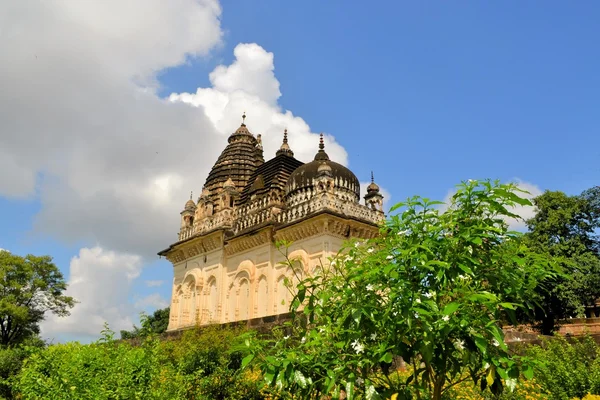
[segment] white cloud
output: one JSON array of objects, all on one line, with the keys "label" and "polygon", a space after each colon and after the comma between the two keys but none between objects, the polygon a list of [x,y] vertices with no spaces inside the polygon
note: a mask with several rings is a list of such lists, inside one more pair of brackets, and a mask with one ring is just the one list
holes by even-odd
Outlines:
[{"label": "white cloud", "polygon": [[[534,206],[522,206],[518,205],[515,207],[508,208],[508,211],[521,217],[521,219],[511,218],[507,218],[505,219],[509,225],[509,229],[521,231],[526,230],[526,225],[525,221],[533,217],[536,211]],[[530,200],[542,194],[543,192],[538,186],[532,183],[526,182],[516,177],[513,181],[519,189],[526,191],[527,193],[518,193],[519,196]],[[451,189],[447,194],[443,201],[444,201],[445,205],[440,207],[441,212],[442,211],[446,210],[451,200],[452,196],[456,193],[456,189]]]},{"label": "white cloud", "polygon": [[[226,144],[226,137],[239,126],[242,111],[247,111],[247,125],[254,134],[262,133],[266,159],[272,157],[281,142],[283,129],[288,128],[290,144],[299,159],[309,161],[317,151],[318,137],[303,119],[279,107],[280,85],[274,74],[274,56],[255,44],[239,44],[234,51],[235,59],[231,65],[217,66],[210,75],[211,87],[197,89],[195,93],[175,93],[165,100],[157,95],[157,76],[161,71],[187,62],[194,57],[206,56],[221,45],[220,6],[217,0],[144,0],[88,2],[52,0],[24,0],[16,2],[0,2],[0,50],[4,60],[0,77],[0,196],[15,198],[37,197],[42,205],[34,220],[34,232],[68,242],[98,243],[96,248],[83,248],[72,261],[68,292],[80,301],[69,318],[50,318],[43,325],[44,337],[66,333],[97,336],[106,319],[114,330],[131,329],[136,306],[128,303],[132,282],[140,273],[142,263],[175,240],[179,225],[179,213],[191,190],[199,193],[210,168]],[[326,135],[326,149],[332,159],[347,165],[347,153],[331,135]],[[159,304],[158,298],[150,297],[137,304]]]},{"label": "white cloud", "polygon": [[139,256],[107,251],[98,247],[81,249],[78,256],[73,257],[70,264],[70,276],[66,294],[73,297],[79,302],[71,311],[71,315],[67,317],[58,317],[51,315],[41,324],[42,338],[58,338],[67,333],[82,338],[93,338],[98,336],[105,322],[109,323],[111,329],[117,332],[122,329],[131,329],[136,316],[136,311],[129,300],[132,281],[140,275],[142,267],[142,260]]},{"label": "white cloud", "polygon": [[[288,110],[282,110],[276,101],[280,96],[279,83],[274,74],[274,55],[256,44],[238,44],[234,50],[235,60],[230,66],[218,66],[210,75],[212,88],[198,88],[195,93],[174,93],[169,97],[172,102],[183,102],[198,107],[203,107],[207,116],[221,135],[225,136],[236,130],[241,121],[241,116],[246,110],[248,128],[255,134],[262,134],[265,158],[271,158],[282,143],[284,129],[288,128],[290,145],[297,158],[305,162],[312,160],[318,149],[318,133],[313,133],[305,121]],[[347,165],[347,153],[335,140],[333,136],[325,134],[326,150],[332,160]],[[216,161],[216,157],[211,157],[211,163]]]},{"label": "white cloud", "polygon": [[9,252],[10,251],[2,248],[0,248],[0,252],[1,251]]},{"label": "white cloud", "polygon": [[146,280],[145,283],[147,287],[157,287],[161,286],[166,282],[163,280]]},{"label": "white cloud", "polygon": [[148,308],[157,309],[161,309],[169,306],[169,302],[167,301],[157,293],[152,294],[140,299],[136,301],[134,305],[136,309],[144,309]]},{"label": "white cloud", "polygon": [[[0,51],[5,61],[0,76],[0,116],[3,126],[0,136],[0,196],[23,198],[38,195],[42,207],[34,219],[34,231],[63,241],[96,243],[105,249],[151,257],[175,240],[179,225],[179,213],[191,190],[199,193],[210,168],[226,144],[226,137],[239,126],[242,112],[247,111],[247,124],[253,133],[263,135],[266,159],[272,157],[281,142],[283,129],[288,127],[290,144],[299,159],[310,160],[316,152],[319,139],[303,119],[279,107],[280,85],[274,74],[274,56],[255,44],[241,44],[234,49],[235,59],[231,65],[217,67],[210,75],[212,87],[199,89],[193,94],[174,94],[168,99],[160,99],[155,92],[157,74],[166,68],[182,64],[192,57],[205,55],[221,44],[220,7],[216,0],[130,0],[125,7],[120,1],[78,2],[24,0],[0,3]],[[347,153],[330,135],[326,135],[328,152],[331,159],[347,164]]]}]

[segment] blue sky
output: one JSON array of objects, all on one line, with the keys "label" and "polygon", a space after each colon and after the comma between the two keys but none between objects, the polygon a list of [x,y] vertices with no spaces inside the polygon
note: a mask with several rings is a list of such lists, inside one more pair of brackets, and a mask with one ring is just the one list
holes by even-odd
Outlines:
[{"label": "blue sky", "polygon": [[[163,111],[150,111],[128,85],[144,88],[159,84],[154,96],[165,99],[172,93],[195,93],[197,88],[217,88],[208,75],[220,65],[230,66],[237,62],[233,52],[240,43],[257,43],[260,57],[273,53],[274,78],[266,65],[264,82],[278,81],[281,94],[264,101],[282,113],[289,110],[311,127],[300,135],[291,130],[290,145],[310,147],[313,134],[323,131],[335,138],[340,155],[364,183],[373,169],[377,182],[397,201],[415,194],[441,199],[462,179],[479,178],[518,179],[527,188],[561,190],[573,195],[600,182],[600,112],[600,58],[598,48],[600,5],[596,2],[343,2],[221,1],[221,8],[199,22],[187,17],[197,4],[188,0],[164,13],[159,3],[134,2],[141,8],[122,13],[123,30],[105,28],[114,22],[107,16],[119,12],[118,3],[106,5],[105,13],[78,7],[77,13],[58,6],[44,20],[50,32],[65,15],[75,16],[83,36],[99,41],[95,52],[69,54],[58,33],[42,40],[43,31],[34,32],[22,42],[34,45],[36,58],[59,50],[66,59],[48,61],[50,68],[32,72],[38,78],[18,80],[19,67],[3,78],[24,85],[15,90],[17,101],[7,97],[3,121],[9,122],[0,133],[0,146],[26,159],[39,134],[51,140],[50,148],[39,146],[35,165],[25,165],[35,178],[35,188],[13,190],[23,177],[6,169],[0,183],[0,246],[18,254],[50,254],[69,278],[72,258],[80,256],[80,249],[100,246],[104,251],[139,256],[129,285],[121,293],[134,307],[119,312],[134,316],[141,310],[151,311],[170,297],[172,276],[169,262],[156,260],[136,243],[120,247],[110,239],[129,229],[127,219],[115,217],[112,230],[89,216],[120,212],[121,189],[139,191],[137,171],[153,170],[141,178],[153,183],[167,172],[148,163],[154,149],[144,149],[145,140],[152,141],[151,126],[161,124],[156,155],[177,146],[178,154],[167,161],[169,174],[183,175],[185,184],[166,184],[167,197],[183,205],[190,190],[198,191],[225,141],[219,124],[206,129],[202,107],[171,115],[158,122],[147,122]],[[144,161],[129,162],[128,156],[103,164],[120,152],[111,147],[118,141],[120,150],[135,142],[134,153],[148,151]],[[86,340],[94,334],[70,330],[66,327],[49,329],[53,338]],[[132,231],[177,229],[179,213],[169,205],[170,225],[159,223]],[[105,121],[119,119],[119,111],[109,107],[111,101],[126,111],[127,124],[107,126]],[[110,169],[115,168],[95,188],[78,184]],[[30,15],[15,14],[14,27],[42,18],[33,10]],[[267,125],[258,112],[248,112],[248,127]],[[105,45],[112,34],[128,45],[118,52]],[[228,127],[239,124],[239,114],[227,109]],[[72,126],[78,134],[62,141],[62,126]],[[158,207],[162,202],[139,195],[134,204],[149,202]],[[86,157],[85,141],[94,142],[94,159]],[[33,102],[29,90],[44,90],[40,103]],[[81,213],[65,224],[64,213],[81,208]],[[238,77],[236,89],[244,91],[244,79],[258,79],[251,75]],[[76,145],[71,144],[96,128],[100,132]],[[154,213],[141,213],[134,219],[153,221]],[[182,150],[177,135],[191,131]],[[34,82],[61,82],[48,90]],[[126,326],[125,319],[100,312],[99,317],[114,318]],[[42,111],[50,102],[57,111],[46,115]],[[195,161],[186,149],[203,152]],[[16,137],[28,137],[28,144],[15,144]],[[21,122],[29,118],[38,119],[36,126]],[[118,136],[105,135],[103,129],[121,132]],[[17,45],[4,51],[20,55]],[[80,67],[88,61],[98,69]],[[58,113],[64,117],[60,123],[53,119]],[[102,168],[81,168],[102,163]],[[260,87],[255,93],[272,93]]]}]

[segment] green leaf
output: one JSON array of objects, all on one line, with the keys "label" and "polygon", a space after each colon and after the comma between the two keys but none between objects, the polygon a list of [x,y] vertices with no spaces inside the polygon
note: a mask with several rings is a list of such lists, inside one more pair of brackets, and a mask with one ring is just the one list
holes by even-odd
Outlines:
[{"label": "green leaf", "polygon": [[242,363],[242,369],[246,367],[254,358],[254,354],[250,354],[243,358]]},{"label": "green leaf", "polygon": [[462,271],[472,276],[473,272],[468,266],[459,263],[458,266]]},{"label": "green leaf", "polygon": [[531,380],[533,378],[534,374],[533,368],[529,365],[525,365],[523,371],[523,375],[529,380]]},{"label": "green leaf", "polygon": [[393,357],[391,352],[386,352],[379,360],[379,361],[387,363],[391,363],[393,361]]},{"label": "green leaf", "polygon": [[442,314],[448,316],[452,314],[458,309],[460,305],[459,304],[455,302],[451,302],[445,306],[443,311]]},{"label": "green leaf", "polygon": [[473,237],[475,238],[471,238],[470,242],[475,244],[477,245],[481,245],[482,243],[482,239],[479,237]]},{"label": "green leaf", "polygon": [[498,304],[500,305],[500,306],[506,309],[515,310],[516,308],[514,304],[512,303],[503,302]]}]

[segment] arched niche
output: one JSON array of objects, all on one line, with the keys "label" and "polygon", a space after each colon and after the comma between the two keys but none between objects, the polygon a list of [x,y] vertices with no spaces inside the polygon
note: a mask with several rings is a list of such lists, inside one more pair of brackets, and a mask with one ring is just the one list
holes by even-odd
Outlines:
[{"label": "arched niche", "polygon": [[209,323],[218,321],[218,310],[219,298],[217,281],[216,276],[212,275],[207,278],[207,283],[204,290],[204,296],[205,302],[203,322]]},{"label": "arched niche", "polygon": [[250,318],[250,313],[251,301],[250,295],[251,277],[247,269],[245,268],[237,273],[232,279],[228,289],[227,300],[228,309],[227,314],[228,321],[233,321],[244,320]]},{"label": "arched niche", "polygon": [[197,307],[197,289],[198,283],[194,274],[187,274],[184,279],[181,285],[180,298],[180,308],[181,312],[180,317],[180,325],[188,325],[196,323]]},{"label": "arched niche", "polygon": [[256,317],[262,317],[268,315],[269,290],[268,283],[266,275],[263,274],[258,278],[256,286],[256,295],[255,297],[256,301],[255,305]]},{"label": "arched niche", "polygon": [[289,261],[297,275],[302,276],[309,272],[309,259],[308,254],[304,249],[299,249],[291,252],[288,256]]}]

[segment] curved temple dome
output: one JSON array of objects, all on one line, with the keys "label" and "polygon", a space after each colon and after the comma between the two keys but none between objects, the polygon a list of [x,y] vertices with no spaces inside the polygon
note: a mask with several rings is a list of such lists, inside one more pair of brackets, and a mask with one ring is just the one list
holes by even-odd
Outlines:
[{"label": "curved temple dome", "polygon": [[290,177],[286,186],[286,195],[290,196],[300,191],[311,190],[315,187],[319,176],[328,175],[332,177],[337,188],[353,193],[355,196],[355,201],[359,202],[360,196],[360,182],[353,172],[344,166],[331,160],[324,150],[323,136],[321,135],[320,139],[319,150],[315,156],[314,160],[300,167],[294,171]]}]

